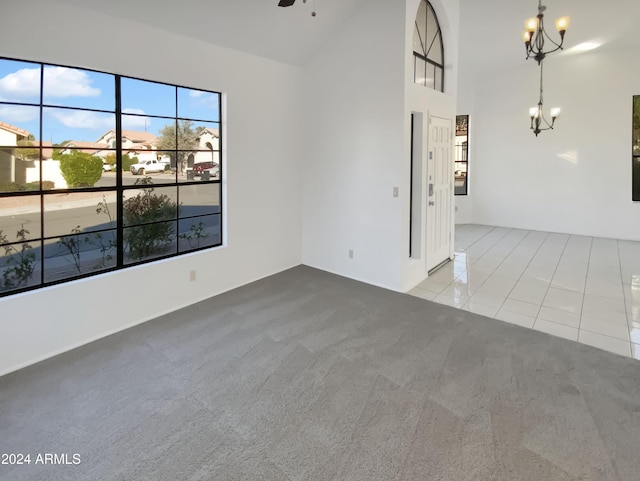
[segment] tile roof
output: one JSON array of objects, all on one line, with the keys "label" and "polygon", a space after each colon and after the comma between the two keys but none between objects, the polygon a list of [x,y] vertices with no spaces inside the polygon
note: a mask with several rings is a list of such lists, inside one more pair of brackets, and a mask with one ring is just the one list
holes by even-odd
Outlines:
[{"label": "tile roof", "polygon": [[122,130],[122,136],[130,140],[135,143],[153,143],[157,138],[157,136],[150,132],[142,132],[130,130]]},{"label": "tile roof", "polygon": [[207,132],[211,134],[213,136],[217,138],[219,138],[219,129],[216,129],[207,127],[201,130],[200,134]]},{"label": "tile roof", "polygon": [[27,131],[18,127],[16,127],[7,123],[0,121],[0,129],[2,129],[10,132],[20,136],[27,137],[31,134]]},{"label": "tile roof", "polygon": [[95,151],[107,149],[109,148],[109,144],[103,143],[91,142],[70,140],[64,143],[61,149],[70,148],[75,148],[84,152],[89,153],[95,153]]}]

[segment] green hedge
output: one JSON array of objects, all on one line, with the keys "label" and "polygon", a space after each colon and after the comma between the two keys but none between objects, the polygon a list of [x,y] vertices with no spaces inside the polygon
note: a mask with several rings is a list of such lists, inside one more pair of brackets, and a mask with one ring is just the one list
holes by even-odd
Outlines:
[{"label": "green hedge", "polygon": [[101,158],[78,151],[74,151],[70,154],[65,154],[60,156],[60,170],[69,188],[82,187],[91,187],[101,178],[103,171],[103,164]]}]

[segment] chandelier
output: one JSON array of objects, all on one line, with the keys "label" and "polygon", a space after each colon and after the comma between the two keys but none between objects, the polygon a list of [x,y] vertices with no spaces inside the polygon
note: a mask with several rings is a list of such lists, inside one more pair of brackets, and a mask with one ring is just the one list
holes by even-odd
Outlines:
[{"label": "chandelier", "polygon": [[[570,22],[570,18],[566,16],[556,19],[555,24],[557,30],[560,36],[560,43],[555,42],[547,33],[544,27],[544,12],[547,7],[542,5],[541,0],[539,0],[538,16],[530,18],[525,21],[525,29],[521,35],[525,44],[527,58],[534,58],[540,64],[547,54],[562,49],[565,34]],[[545,38],[554,45],[549,51],[544,51],[545,45]]]},{"label": "chandelier", "polygon": [[[539,0],[538,15],[525,21],[525,29],[522,34],[522,38],[524,42],[526,51],[526,59],[532,58],[536,60],[540,68],[540,77],[539,100],[537,107],[533,107],[529,109],[531,124],[530,128],[537,138],[539,133],[545,130],[553,129],[556,120],[560,112],[560,108],[554,108],[550,109],[551,123],[546,119],[543,113],[543,61],[546,55],[554,52],[563,48],[564,38],[565,34],[570,22],[569,17],[560,17],[555,21],[555,25],[560,37],[559,43],[554,41],[547,33],[544,27],[544,12],[546,9]],[[545,43],[547,40],[553,44],[549,50],[545,51]]]}]

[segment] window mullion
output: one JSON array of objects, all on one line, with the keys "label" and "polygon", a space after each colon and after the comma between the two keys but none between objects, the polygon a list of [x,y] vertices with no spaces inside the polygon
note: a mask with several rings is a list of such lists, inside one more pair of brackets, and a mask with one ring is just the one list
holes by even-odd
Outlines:
[{"label": "window mullion", "polygon": [[117,210],[116,231],[116,267],[121,269],[124,265],[124,242],[123,219],[123,185],[122,130],[122,116],[121,93],[121,76],[115,74],[115,105],[116,113],[115,118],[116,140],[115,146],[116,148],[116,206]]}]

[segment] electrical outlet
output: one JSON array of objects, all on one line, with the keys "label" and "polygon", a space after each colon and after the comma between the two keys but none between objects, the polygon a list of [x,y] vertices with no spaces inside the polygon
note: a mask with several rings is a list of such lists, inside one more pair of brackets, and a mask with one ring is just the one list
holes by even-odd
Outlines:
[{"label": "electrical outlet", "polygon": [[196,280],[196,270],[191,270],[189,274],[190,283]]},{"label": "electrical outlet", "polygon": [[354,253],[353,249],[349,249],[348,255],[350,260],[354,258]]}]

